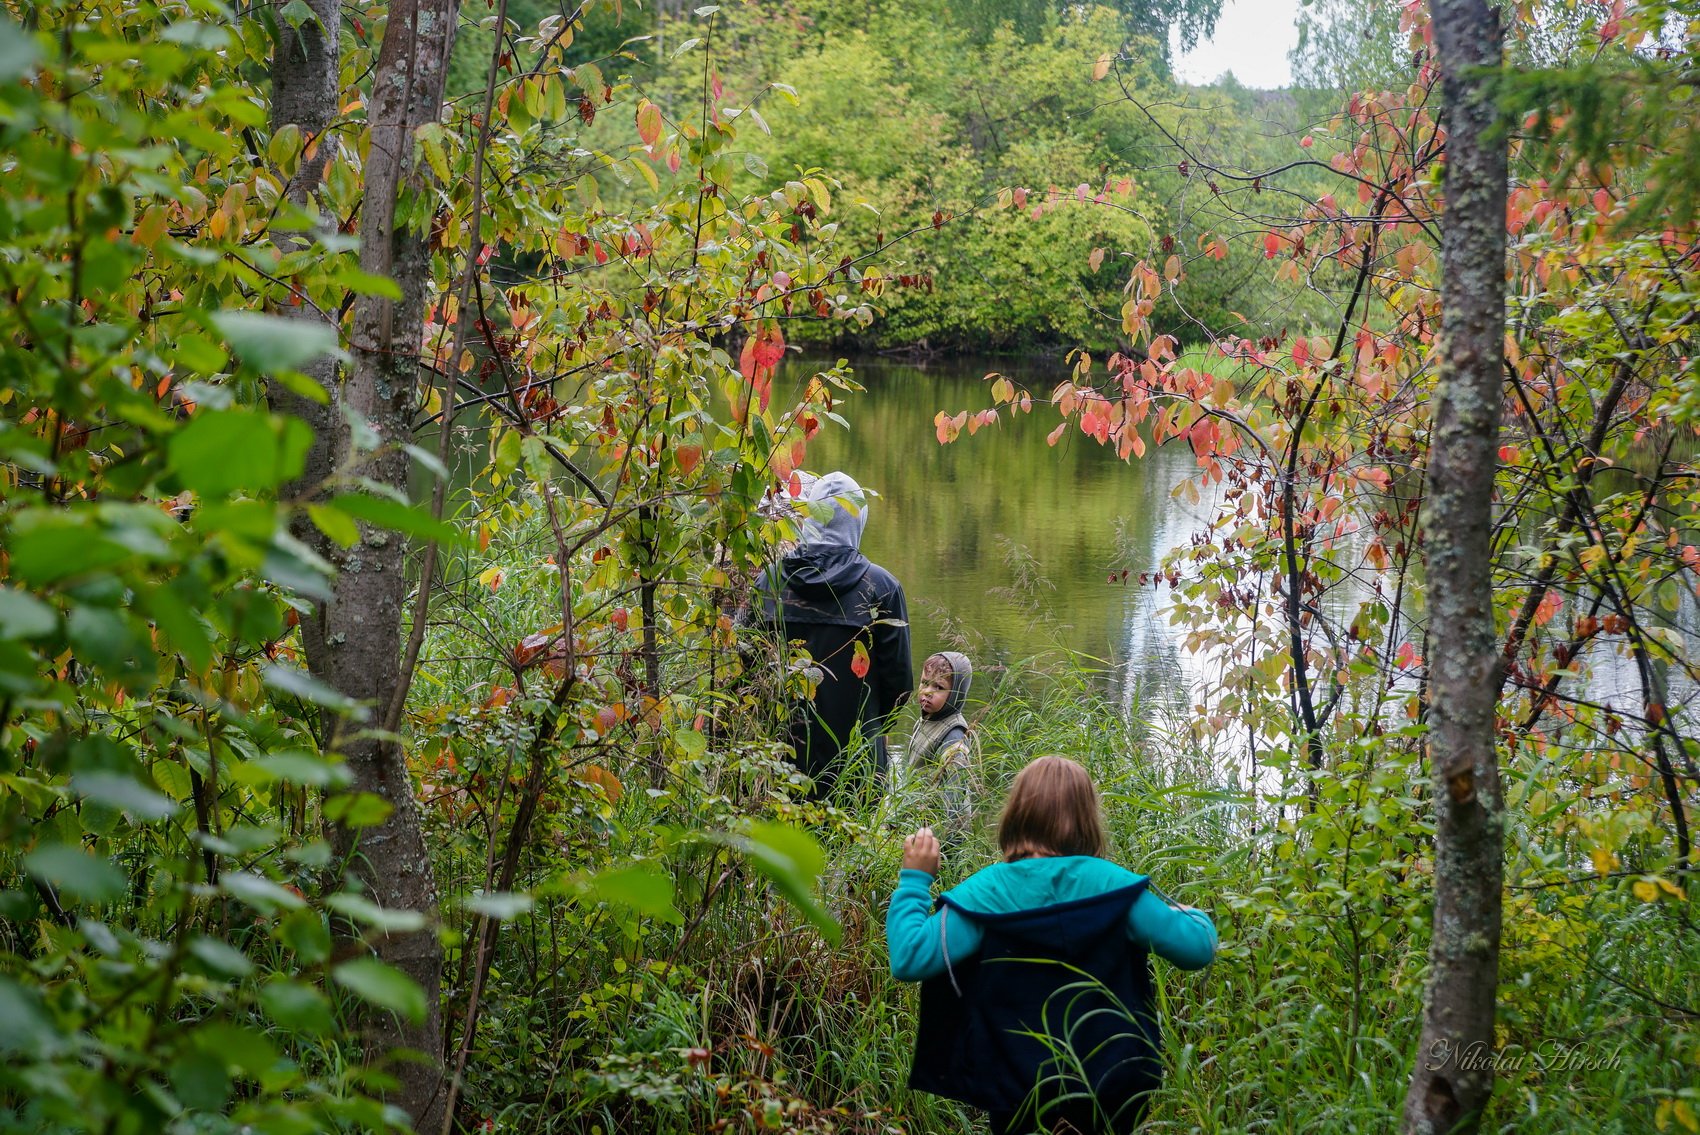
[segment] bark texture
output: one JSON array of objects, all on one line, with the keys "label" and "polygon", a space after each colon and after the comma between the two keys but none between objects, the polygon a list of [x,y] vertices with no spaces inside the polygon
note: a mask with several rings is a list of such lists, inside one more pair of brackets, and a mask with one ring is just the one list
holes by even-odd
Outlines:
[{"label": "bark texture", "polygon": [[1439,347],[1439,393],[1432,435],[1424,529],[1432,625],[1443,645],[1430,659],[1430,751],[1436,819],[1434,924],[1424,1023],[1404,1107],[1403,1130],[1414,1135],[1475,1131],[1493,1088],[1494,1031],[1501,918],[1503,811],[1496,750],[1495,715],[1501,658],[1495,637],[1490,569],[1491,512],[1503,370],[1507,142],[1495,110],[1496,76],[1501,66],[1502,30],[1488,0],[1433,0],[1431,8],[1447,127],[1443,233],[1443,309]]},{"label": "bark texture", "polygon": [[[273,133],[292,125],[300,131],[304,156],[286,183],[284,195],[293,204],[315,214],[319,213],[316,193],[336,140],[324,136],[338,108],[340,56],[338,35],[339,15],[337,0],[306,0],[315,18],[281,34],[271,65]],[[294,494],[323,481],[332,471],[337,388],[335,358],[327,354],[303,366],[302,371],[327,392],[329,400],[320,404],[277,384],[267,392],[274,409],[300,418],[313,429],[314,439],[300,484],[291,487]],[[336,326],[333,317],[304,302],[285,305],[275,313],[284,317]],[[304,233],[278,230],[274,238],[279,250],[286,253],[312,243]],[[324,555],[328,543],[308,524],[296,532]],[[334,217],[323,223],[335,226]]]},{"label": "bark texture", "polygon": [[[410,1114],[417,1130],[440,1130],[444,1105],[437,895],[411,779],[399,740],[374,728],[407,677],[401,666],[402,614],[406,593],[405,540],[395,533],[362,525],[360,539],[348,549],[316,541],[337,569],[330,597],[301,625],[310,671],[340,692],[370,708],[366,721],[342,720],[331,745],[344,756],[353,775],[352,791],[376,794],[393,808],[383,822],[360,828],[332,825],[332,843],[349,879],[382,907],[418,911],[427,919],[423,931],[371,938],[378,957],[412,978],[423,989],[428,1012],[418,1023],[373,1010],[366,1026],[374,1056],[405,1048],[415,1055],[394,1064],[398,1085],[389,1100]],[[421,392],[419,380],[423,317],[429,278],[429,216],[421,216],[418,200],[424,172],[416,156],[415,133],[440,115],[459,0],[398,0],[391,4],[368,100],[370,140],[365,166],[366,189],[360,212],[361,268],[396,281],[400,302],[363,295],[354,304],[350,348],[353,364],[329,411],[307,414],[321,440],[310,459],[308,476],[351,467],[375,481],[406,492],[410,459],[401,447],[410,443]],[[371,428],[380,442],[374,451],[359,451],[350,420]]]}]

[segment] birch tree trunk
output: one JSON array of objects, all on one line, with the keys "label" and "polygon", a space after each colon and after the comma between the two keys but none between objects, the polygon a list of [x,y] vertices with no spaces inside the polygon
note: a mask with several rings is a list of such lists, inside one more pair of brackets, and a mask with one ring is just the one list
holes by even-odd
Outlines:
[{"label": "birch tree trunk", "polygon": [[1501,656],[1496,646],[1490,572],[1491,508],[1502,390],[1507,172],[1507,141],[1495,109],[1496,74],[1501,66],[1502,34],[1497,15],[1486,0],[1431,0],[1431,11],[1447,126],[1443,227],[1443,312],[1438,350],[1440,378],[1430,457],[1424,529],[1431,623],[1447,644],[1430,659],[1430,756],[1437,823],[1433,936],[1424,1023],[1404,1107],[1404,1131],[1416,1135],[1475,1131],[1493,1088],[1494,1031],[1501,918],[1503,807],[1497,764],[1495,718]]},{"label": "birch tree trunk", "polygon": [[[409,976],[425,993],[426,1013],[418,1022],[373,1010],[365,1034],[375,1056],[412,1050],[392,1067],[399,1083],[389,1100],[410,1114],[418,1131],[440,1130],[444,1107],[437,895],[411,779],[399,740],[378,728],[388,707],[405,695],[401,656],[406,541],[394,532],[362,525],[359,540],[348,550],[318,539],[314,544],[337,568],[331,594],[301,626],[309,667],[314,675],[369,709],[365,721],[342,720],[329,746],[343,755],[353,776],[350,791],[378,795],[391,809],[383,821],[367,826],[331,825],[332,845],[350,880],[382,907],[420,912],[426,927],[418,932],[368,935],[378,958]],[[353,306],[350,373],[340,386],[326,378],[333,405],[301,407],[319,439],[309,460],[308,477],[352,466],[371,479],[406,493],[410,459],[406,453],[422,391],[419,380],[423,315],[429,279],[429,221],[415,204],[425,177],[414,148],[417,129],[439,119],[459,0],[396,0],[391,4],[368,103],[370,137],[360,218],[360,267],[397,283],[400,301],[361,295]],[[296,85],[315,64],[328,67],[334,109],[336,81],[335,45],[305,37],[279,50],[276,122],[293,113],[300,126],[316,123],[323,75],[296,99]],[[338,18],[334,0],[312,0],[333,40]],[[360,451],[351,421],[370,428],[379,440],[376,450]]]}]

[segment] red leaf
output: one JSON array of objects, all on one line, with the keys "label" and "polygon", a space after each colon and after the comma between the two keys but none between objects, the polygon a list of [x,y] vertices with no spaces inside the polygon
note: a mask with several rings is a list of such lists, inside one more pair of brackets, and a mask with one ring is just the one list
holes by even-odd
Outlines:
[{"label": "red leaf", "polygon": [[629,610],[625,608],[617,608],[610,614],[610,622],[616,631],[625,632],[629,624]]},{"label": "red leaf", "polygon": [[546,633],[537,633],[524,637],[514,651],[514,661],[517,666],[524,667],[531,663],[554,636]]},{"label": "red leaf", "polygon": [[657,142],[662,132],[663,122],[661,109],[647,99],[641,99],[636,114],[636,120],[639,136],[645,145],[652,146]]},{"label": "red leaf", "polygon": [[850,665],[852,673],[859,679],[865,678],[870,668],[870,659],[865,645],[858,640],[854,645],[853,655]]},{"label": "red leaf", "polygon": [[675,458],[681,471],[687,475],[693,472],[700,462],[702,455],[702,450],[700,446],[692,445],[686,445],[675,448]]},{"label": "red leaf", "polygon": [[1273,258],[1277,255],[1281,245],[1281,237],[1272,230],[1265,233],[1264,242],[1264,249],[1266,258]]}]

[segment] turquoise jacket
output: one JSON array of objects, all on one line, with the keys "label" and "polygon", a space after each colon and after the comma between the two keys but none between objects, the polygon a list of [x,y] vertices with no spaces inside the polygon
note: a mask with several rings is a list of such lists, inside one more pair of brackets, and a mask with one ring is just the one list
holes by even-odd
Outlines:
[{"label": "turquoise jacket", "polygon": [[[1006,913],[1081,899],[1135,884],[1145,878],[1102,858],[1087,856],[1058,856],[995,863],[979,871],[948,893],[966,911]],[[943,909],[934,912],[931,891],[933,876],[921,870],[903,869],[888,910],[886,924],[892,976],[902,981],[921,981],[945,972],[947,967],[977,952],[984,934],[974,920]],[[1204,911],[1177,909],[1153,889],[1146,889],[1128,910],[1128,938],[1185,970],[1201,969],[1212,961],[1218,941],[1213,921]]]}]

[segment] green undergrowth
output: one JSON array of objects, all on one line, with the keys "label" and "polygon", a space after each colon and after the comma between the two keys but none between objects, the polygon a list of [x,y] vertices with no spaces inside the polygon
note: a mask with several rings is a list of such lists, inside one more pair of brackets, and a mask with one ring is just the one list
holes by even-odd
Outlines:
[{"label": "green undergrowth", "polygon": [[[906,1091],[918,991],[889,977],[883,919],[907,832],[938,819],[921,789],[875,785],[867,745],[853,750],[862,794],[832,809],[808,802],[775,737],[783,700],[753,655],[727,655],[697,698],[700,714],[685,732],[656,729],[641,706],[612,724],[588,717],[554,762],[511,890],[530,897],[506,911],[464,1065],[459,1121],[463,1129],[601,1135],[735,1131],[947,1135],[984,1124],[952,1103]],[[1030,640],[1047,654],[1012,660],[973,647],[979,672],[969,705],[981,750],[977,829],[940,874],[947,887],[995,859],[995,811],[1019,767],[1042,753],[1064,753],[1085,763],[1102,793],[1114,859],[1146,875],[1170,898],[1211,911],[1222,936],[1216,963],[1197,974],[1154,963],[1165,1025],[1168,1074],[1144,1128],[1157,1133],[1365,1132],[1395,1127],[1420,1030],[1430,922],[1432,824],[1419,725],[1367,719],[1332,742],[1318,771],[1261,737],[1254,777],[1246,765],[1247,726],[1201,741],[1187,708],[1124,708],[1103,668],[1056,645],[1063,633],[1039,617]],[[1680,1130],[1696,1110],[1700,957],[1682,900],[1627,874],[1599,877],[1563,831],[1527,805],[1530,771],[1511,763],[1498,1088],[1486,1130],[1562,1133]],[[502,535],[505,582],[492,592],[470,564],[463,599],[477,620],[443,618],[429,639],[413,716],[425,814],[449,926],[444,1013],[454,1059],[477,969],[470,895],[488,888],[526,783],[530,736],[480,642],[519,642],[556,579],[539,547]],[[700,659],[669,658],[666,676],[681,690]]]},{"label": "green undergrowth", "polygon": [[[464,1092],[474,1118],[501,1130],[575,1133],[745,1131],[948,1133],[980,1129],[956,1105],[904,1089],[915,1025],[916,991],[889,978],[882,920],[906,832],[931,819],[927,801],[907,792],[869,792],[854,808],[825,810],[796,802],[785,765],[760,739],[721,737],[680,782],[648,788],[600,773],[572,781],[552,816],[557,860],[532,864],[538,907],[504,934]],[[1117,860],[1150,876],[1169,897],[1213,911],[1223,942],[1217,962],[1198,974],[1155,963],[1166,1028],[1168,1076],[1146,1124],[1149,1132],[1362,1132],[1394,1127],[1419,1030],[1430,912],[1419,772],[1398,762],[1374,768],[1381,812],[1408,826],[1400,833],[1362,824],[1362,798],[1332,791],[1358,774],[1344,758],[1311,810],[1302,797],[1254,800],[1229,762],[1115,710],[1102,693],[1102,676],[1074,664],[1010,666],[983,697],[981,827],[941,880],[948,886],[993,859],[993,808],[1016,771],[1032,756],[1057,751],[1082,759],[1101,787]],[[1682,1130],[1700,1046],[1693,1022],[1671,1006],[1694,1006],[1700,958],[1674,904],[1640,902],[1599,880],[1587,885],[1509,893],[1503,966],[1501,1082],[1487,1130],[1556,1132],[1650,1131],[1659,1117]],[[819,841],[819,899],[842,928],[836,945],[727,847],[692,833],[735,828],[747,815],[799,826]],[[644,903],[589,903],[559,881],[565,874],[652,863],[668,884]]]}]

